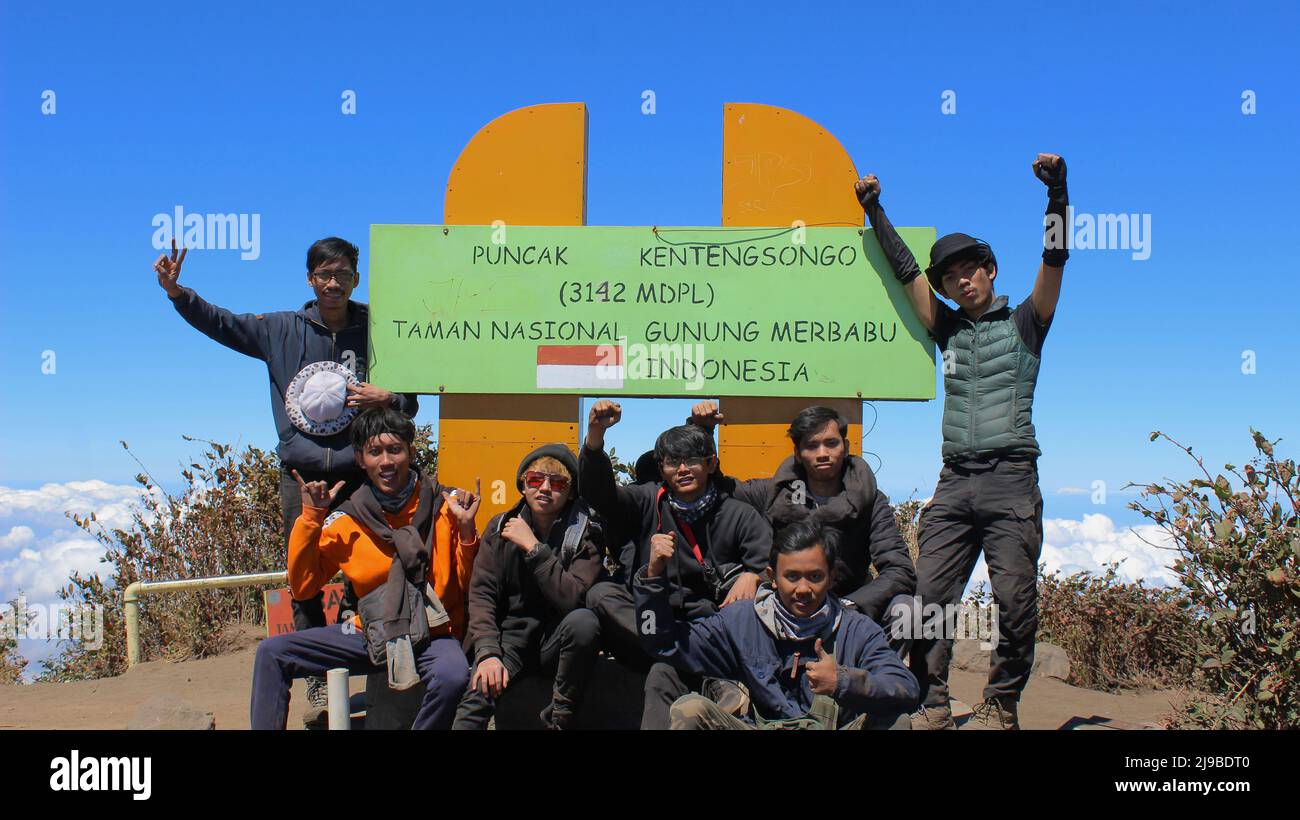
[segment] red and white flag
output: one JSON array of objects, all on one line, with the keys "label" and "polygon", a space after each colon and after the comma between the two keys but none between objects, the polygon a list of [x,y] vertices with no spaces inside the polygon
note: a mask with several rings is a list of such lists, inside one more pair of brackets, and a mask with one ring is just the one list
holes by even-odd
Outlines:
[{"label": "red and white flag", "polygon": [[599,390],[623,387],[624,373],[623,349],[621,345],[542,345],[537,348],[537,389],[565,389],[586,388]]}]

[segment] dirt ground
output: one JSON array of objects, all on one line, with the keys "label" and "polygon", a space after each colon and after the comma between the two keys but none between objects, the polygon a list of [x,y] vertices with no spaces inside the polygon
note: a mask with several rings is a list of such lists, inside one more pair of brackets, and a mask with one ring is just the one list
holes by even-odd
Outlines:
[{"label": "dirt ground", "polygon": [[[241,634],[235,651],[213,658],[180,663],[160,661],[144,663],[116,678],[62,684],[44,683],[0,687],[0,729],[125,729],[139,707],[153,696],[166,692],[214,715],[216,729],[248,729],[253,654],[260,634],[252,627]],[[1034,678],[1024,692],[1020,710],[1021,727],[1028,729],[1057,729],[1074,720],[1103,716],[1132,724],[1158,723],[1162,714],[1169,712],[1175,692],[1159,691],[1132,692],[1116,695],[1073,687],[1052,679]],[[984,676],[953,669],[949,680],[953,697],[969,705],[980,702]],[[291,701],[288,728],[300,730],[305,691],[302,681],[295,682]],[[364,678],[353,677],[352,692],[364,691]]]}]

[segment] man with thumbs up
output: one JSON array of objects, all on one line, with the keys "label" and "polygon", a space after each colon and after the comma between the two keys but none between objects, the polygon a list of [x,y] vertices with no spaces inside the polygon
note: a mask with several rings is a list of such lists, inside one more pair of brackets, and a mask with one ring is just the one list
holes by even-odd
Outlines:
[{"label": "man with thumbs up", "polygon": [[676,549],[671,536],[655,536],[650,561],[633,578],[643,644],[653,655],[687,675],[718,678],[742,683],[748,692],[751,708],[738,716],[701,694],[684,694],[670,706],[670,729],[856,729],[888,726],[914,706],[920,696],[917,681],[889,645],[881,628],[869,617],[843,607],[833,593],[839,532],[807,518],[778,532],[769,557],[773,581],[762,585],[753,599],[738,602],[709,617],[687,622],[676,619],[668,600],[667,569]]}]

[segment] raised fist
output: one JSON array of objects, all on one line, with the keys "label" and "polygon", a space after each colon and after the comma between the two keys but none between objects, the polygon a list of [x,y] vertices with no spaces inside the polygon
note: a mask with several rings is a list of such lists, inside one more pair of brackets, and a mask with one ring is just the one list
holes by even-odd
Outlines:
[{"label": "raised fist", "polygon": [[593,405],[589,413],[588,427],[603,431],[618,423],[621,418],[621,404],[608,400],[600,400]]},{"label": "raised fist", "polygon": [[691,416],[687,419],[688,423],[710,428],[715,426],[724,420],[724,415],[718,408],[717,404],[710,400],[703,400],[692,407]]},{"label": "raised fist", "polygon": [[878,200],[881,192],[881,186],[877,177],[873,174],[868,174],[855,183],[855,192],[861,205],[864,209]]},{"label": "raised fist", "polygon": [[1064,186],[1066,182],[1066,167],[1064,159],[1060,155],[1044,153],[1039,153],[1037,159],[1033,162],[1032,167],[1035,174],[1040,180],[1050,187]]}]

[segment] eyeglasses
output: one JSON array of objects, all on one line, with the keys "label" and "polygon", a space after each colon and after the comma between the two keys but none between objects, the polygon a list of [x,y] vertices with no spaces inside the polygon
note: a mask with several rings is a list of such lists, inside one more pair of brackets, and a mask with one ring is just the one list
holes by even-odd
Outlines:
[{"label": "eyeglasses", "polygon": [[671,458],[664,459],[661,463],[663,468],[669,470],[677,470],[683,465],[689,468],[699,468],[705,466],[711,457],[692,457],[683,459]]},{"label": "eyeglasses", "polygon": [[524,475],[525,486],[532,489],[540,489],[548,480],[552,490],[556,492],[563,492],[567,490],[570,484],[570,480],[567,476],[531,471],[527,471]]},{"label": "eyeglasses", "polygon": [[356,276],[357,272],[351,269],[338,269],[330,270],[314,271],[310,273],[310,277],[315,284],[325,285],[332,279],[336,281],[340,284],[347,284],[353,280]]}]

